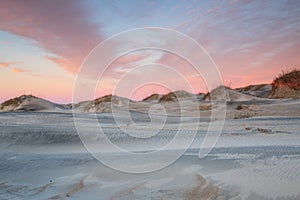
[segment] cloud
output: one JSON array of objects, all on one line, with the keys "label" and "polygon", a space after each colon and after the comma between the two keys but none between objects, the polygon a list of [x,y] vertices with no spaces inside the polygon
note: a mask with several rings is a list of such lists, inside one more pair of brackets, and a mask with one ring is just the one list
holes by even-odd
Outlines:
[{"label": "cloud", "polygon": [[[90,12],[84,2],[79,0],[69,1],[65,0],[57,1],[46,1],[42,0],[38,1],[32,0],[23,1],[13,0],[2,0],[0,3],[0,29],[11,33],[29,38],[37,42],[42,48],[51,53],[64,60],[64,62],[54,62],[68,71],[72,72],[76,71],[82,61],[92,48],[103,39],[99,33],[100,27],[97,25],[89,21],[89,12]],[[52,61],[58,61],[53,58],[52,56]]]},{"label": "cloud", "polygon": [[19,63],[17,62],[0,62],[0,67],[5,68],[11,65]]},{"label": "cloud", "polygon": [[[183,19],[175,28],[184,32],[199,42],[209,53],[219,67],[225,80],[232,80],[233,87],[248,84],[271,81],[278,71],[287,67],[298,66],[300,62],[298,54],[300,49],[299,22],[300,19],[299,10],[300,1],[288,1],[290,2],[279,1],[272,5],[262,1],[243,0],[245,1],[224,1],[218,5],[212,3],[204,5],[200,4],[204,12],[197,11],[199,5],[190,6],[186,5],[188,8],[186,14],[187,18]],[[247,78],[242,75],[247,73]]]},{"label": "cloud", "polygon": [[79,66],[75,63],[67,59],[63,58],[55,57],[47,55],[46,54],[45,58],[58,65],[65,69],[68,69],[68,71],[73,73],[77,72],[77,70]]},{"label": "cloud", "polygon": [[24,69],[18,68],[11,68],[11,72],[16,73],[22,73],[27,72],[29,71]]},{"label": "cloud", "polygon": [[146,58],[146,56],[142,55],[134,54],[132,55],[126,55],[121,57],[114,62],[115,65],[124,65],[136,62],[142,60]]}]

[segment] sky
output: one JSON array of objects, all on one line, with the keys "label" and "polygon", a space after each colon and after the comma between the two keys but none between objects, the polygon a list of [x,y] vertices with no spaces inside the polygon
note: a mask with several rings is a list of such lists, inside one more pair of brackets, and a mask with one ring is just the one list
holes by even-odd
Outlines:
[{"label": "sky", "polygon": [[[300,69],[300,1],[296,0],[147,0],[85,0],[62,0],[58,1],[48,0],[0,0],[0,102],[25,94],[30,94],[60,103],[68,103],[73,101],[74,86],[79,75],[85,77],[81,84],[82,88],[78,93],[77,101],[87,99],[92,97],[85,93],[89,86],[95,98],[111,93],[138,100],[155,92],[165,93],[171,90],[185,90],[196,93],[208,91],[203,77],[199,76],[192,66],[179,56],[166,51],[147,49],[121,54],[132,47],[131,43],[149,41],[159,44],[166,43],[187,46],[174,38],[149,32],[137,37],[132,36],[121,48],[116,39],[99,58],[109,55],[121,56],[114,61],[100,78],[92,75],[96,74],[93,70],[86,74],[81,69],[93,49],[113,36],[128,30],[146,27],[154,27],[175,30],[191,38],[201,45],[209,55],[219,70],[224,84],[233,88],[245,86],[251,84],[270,83],[275,76],[283,70],[295,68]],[[196,55],[196,51],[189,49],[187,53]],[[98,64],[99,69],[103,67],[100,60]],[[97,80],[96,86],[90,83]],[[135,69],[136,65],[142,67]],[[217,77],[208,77],[212,79]]]}]

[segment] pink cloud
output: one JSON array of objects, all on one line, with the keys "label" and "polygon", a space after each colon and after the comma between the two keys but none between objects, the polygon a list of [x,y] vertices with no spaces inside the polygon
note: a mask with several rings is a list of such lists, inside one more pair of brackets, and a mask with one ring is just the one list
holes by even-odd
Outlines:
[{"label": "pink cloud", "polygon": [[[223,76],[225,82],[231,82],[231,87],[238,87],[258,83],[268,83],[283,69],[300,67],[299,53],[300,49],[299,36],[297,26],[300,17],[290,14],[294,17],[283,17],[279,15],[271,18],[265,13],[274,12],[274,7],[262,1],[256,1],[246,0],[244,1],[233,1],[216,6],[213,5],[203,13],[196,14],[197,7],[190,7],[186,14],[195,14],[186,21],[178,24],[177,28],[184,31],[206,48],[218,66]],[[281,11],[286,14],[293,13],[294,8],[299,4],[295,1],[294,5],[286,4]],[[252,4],[253,8],[245,7]],[[250,34],[253,30],[256,34]]]},{"label": "pink cloud", "polygon": [[22,73],[27,72],[29,71],[24,69],[18,68],[11,68],[11,71],[14,73]]},{"label": "pink cloud", "polygon": [[[57,55],[65,60],[61,66],[67,71],[75,72],[84,58],[94,46],[100,42],[102,38],[99,34],[99,26],[90,22],[88,18],[89,11],[82,1],[76,0],[71,2],[66,0],[58,1],[39,1],[29,0],[25,1],[11,0],[2,0],[0,3],[0,29],[5,31],[32,39],[38,42],[41,47],[50,52]],[[69,64],[66,65],[67,61]]]},{"label": "pink cloud", "polygon": [[146,58],[147,57],[143,55],[133,54],[131,55],[126,55],[119,58],[113,63],[116,65],[125,65],[127,64],[136,62],[142,60]]},{"label": "pink cloud", "polygon": [[79,66],[75,63],[69,60],[64,58],[60,58],[51,56],[45,56],[45,58],[58,65],[65,69],[68,69],[69,72],[75,73],[77,71],[78,67]]},{"label": "pink cloud", "polygon": [[0,62],[0,67],[5,68],[9,66],[17,63],[18,62]]}]

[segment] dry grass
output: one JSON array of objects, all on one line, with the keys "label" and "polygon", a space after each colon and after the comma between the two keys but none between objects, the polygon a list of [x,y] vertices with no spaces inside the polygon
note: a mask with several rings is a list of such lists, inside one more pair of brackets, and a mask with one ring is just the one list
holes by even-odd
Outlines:
[{"label": "dry grass", "polygon": [[251,85],[241,88],[237,88],[239,91],[244,92],[254,90],[259,90],[264,87],[268,85],[269,84],[260,84],[258,85]]},{"label": "dry grass", "polygon": [[199,105],[199,110],[212,110],[212,105]]},{"label": "dry grass", "polygon": [[275,77],[272,83],[272,90],[269,95],[270,98],[300,98],[300,71],[296,69],[292,69],[294,70],[284,71],[283,71],[276,77]]},{"label": "dry grass", "polygon": [[186,91],[182,90],[178,90],[178,91],[167,93],[169,94],[164,95],[160,98],[159,102],[175,102],[179,100],[177,99],[184,98],[188,98],[193,96],[194,95]]},{"label": "dry grass", "polygon": [[159,101],[160,102],[167,102],[178,101],[176,95],[172,92],[168,93],[168,94],[161,97]]},{"label": "dry grass", "polygon": [[161,100],[159,99],[163,96],[159,94],[154,93],[156,94],[153,94],[143,99],[142,101],[158,100]]},{"label": "dry grass", "polygon": [[14,107],[16,107],[20,105],[24,99],[31,97],[35,97],[31,95],[22,95],[22,96],[11,99],[4,102],[0,105],[0,110],[1,110],[5,107],[9,106]]},{"label": "dry grass", "polygon": [[272,83],[273,87],[283,86],[287,86],[292,89],[296,90],[300,90],[300,70],[294,69],[292,70],[283,71],[276,77],[275,77]]},{"label": "dry grass", "polygon": [[7,106],[11,106],[16,107],[19,105],[20,105],[21,102],[19,98],[16,98],[8,100],[1,104],[0,109],[2,109]]},{"label": "dry grass", "polygon": [[112,95],[108,95],[101,97],[94,100],[94,103],[97,105],[104,102],[110,102],[118,100],[116,99],[117,98]]},{"label": "dry grass", "polygon": [[256,111],[255,111],[251,108],[252,107],[247,105],[241,104],[239,104],[236,108],[237,111],[235,112],[234,119],[239,119],[253,117],[257,115]]},{"label": "dry grass", "polygon": [[241,104],[239,104],[236,109],[238,110],[249,109],[249,106]]},{"label": "dry grass", "polygon": [[[226,96],[228,95],[227,90],[229,90],[232,88],[222,85],[220,86],[219,86],[209,92],[205,95],[204,94],[203,100],[219,100],[219,97],[222,96],[226,95]],[[225,93],[225,94],[222,93],[226,92]]]},{"label": "dry grass", "polygon": [[219,194],[219,190],[218,187],[215,186],[210,183],[204,178],[202,176],[198,175],[194,186],[184,192],[183,199],[190,200],[210,200],[215,199],[217,198]]}]

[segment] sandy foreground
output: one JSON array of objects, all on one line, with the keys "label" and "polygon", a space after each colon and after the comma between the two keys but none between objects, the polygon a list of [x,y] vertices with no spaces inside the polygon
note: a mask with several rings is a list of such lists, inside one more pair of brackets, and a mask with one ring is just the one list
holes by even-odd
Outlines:
[{"label": "sandy foreground", "polygon": [[[122,128],[117,126],[111,113],[92,114],[84,113],[79,115],[81,125],[85,125],[90,132],[94,131],[93,119],[96,117],[110,141],[124,149],[141,155],[146,152],[156,150],[169,143],[177,133],[181,141],[189,139],[191,131],[196,131],[196,136],[192,143],[182,156],[169,166],[154,172],[138,174],[123,173],[105,166],[88,153],[77,134],[71,112],[9,112],[0,114],[0,199],[159,199],[300,199],[300,114],[297,108],[298,100],[278,101],[274,104],[261,102],[244,106],[247,115],[249,108],[257,110],[255,116],[247,116],[231,117],[241,111],[229,110],[222,133],[214,149],[204,158],[199,159],[199,151],[209,125],[205,113],[203,114],[204,120],[191,116],[179,117],[173,116],[168,118],[165,125],[156,136],[145,138],[134,138],[122,131],[146,133],[147,129],[140,128],[149,124],[149,115],[141,112],[131,112],[131,116],[136,124],[124,123]],[[165,162],[167,158],[174,156],[178,150],[177,148],[165,149],[152,160],[147,163],[143,160],[137,165],[135,161],[138,157],[134,154],[127,156],[111,152],[102,145],[98,152],[118,166],[127,167],[131,169],[138,169],[143,166],[153,166]],[[290,114],[281,114],[276,112],[275,108],[282,109],[290,107]],[[155,127],[160,121],[160,116],[153,115],[151,126]],[[123,115],[119,113],[115,117],[122,119]],[[199,123],[198,129],[193,128],[195,123]],[[181,124],[181,130],[177,132],[179,124]],[[101,142],[101,137],[96,140]]]}]

